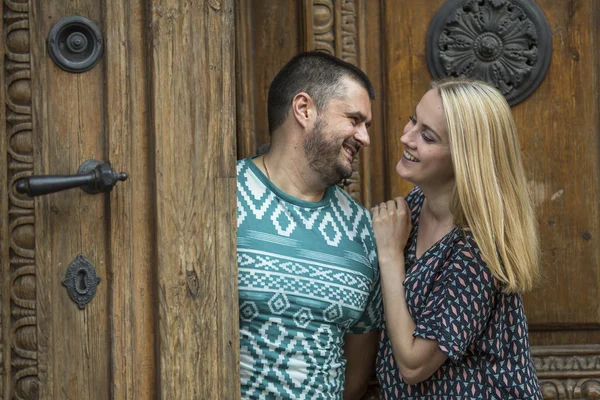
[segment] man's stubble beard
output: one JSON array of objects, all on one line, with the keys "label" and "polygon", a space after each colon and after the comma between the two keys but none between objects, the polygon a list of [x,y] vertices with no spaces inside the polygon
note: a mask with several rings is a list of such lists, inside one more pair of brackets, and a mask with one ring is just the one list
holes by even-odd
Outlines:
[{"label": "man's stubble beard", "polygon": [[319,175],[322,182],[328,186],[334,185],[345,179],[349,178],[352,174],[352,168],[347,168],[340,159],[340,155],[343,143],[339,143],[336,140],[328,141],[326,137],[326,130],[327,126],[322,117],[319,117],[310,133],[304,143],[304,149],[310,168]]}]

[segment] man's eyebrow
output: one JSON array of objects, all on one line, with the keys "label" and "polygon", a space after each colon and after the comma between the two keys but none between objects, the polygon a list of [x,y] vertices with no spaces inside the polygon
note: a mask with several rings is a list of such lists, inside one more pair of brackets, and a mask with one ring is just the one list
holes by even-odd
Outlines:
[{"label": "man's eyebrow", "polygon": [[[441,140],[441,138],[437,132],[429,126],[427,124],[421,123],[424,127],[435,135],[438,139],[439,140]],[[416,106],[414,110],[414,115],[418,122],[418,120],[416,108]]]},{"label": "man's eyebrow", "polygon": [[[366,115],[359,111],[356,111],[352,112],[347,112],[346,115],[353,118],[357,118],[360,121],[366,121],[367,119]],[[365,124],[367,128],[371,126],[371,121],[369,121]]]}]

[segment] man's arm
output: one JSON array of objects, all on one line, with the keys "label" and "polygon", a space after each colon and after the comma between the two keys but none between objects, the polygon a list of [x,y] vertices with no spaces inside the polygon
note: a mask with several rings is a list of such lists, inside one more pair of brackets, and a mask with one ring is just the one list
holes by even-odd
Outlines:
[{"label": "man's arm", "polygon": [[346,334],[344,338],[345,342],[344,347],[344,353],[347,361],[345,377],[344,400],[360,400],[366,391],[369,379],[373,376],[375,369],[375,365],[379,335],[379,330],[375,330],[364,334]]}]

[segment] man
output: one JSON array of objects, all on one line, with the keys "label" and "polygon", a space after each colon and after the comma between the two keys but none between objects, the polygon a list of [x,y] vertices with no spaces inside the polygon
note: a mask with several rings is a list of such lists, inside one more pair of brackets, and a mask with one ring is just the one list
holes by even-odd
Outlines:
[{"label": "man", "polygon": [[371,101],[374,97],[374,90],[367,76],[354,66],[320,51],[298,54],[286,64],[273,80],[269,90],[268,113],[271,142],[268,152],[260,156],[239,161],[237,165],[238,211],[237,251],[240,315],[242,399],[358,399],[364,393],[368,379],[374,368],[381,299],[378,268],[370,214],[335,184],[352,175],[352,162],[360,148],[370,143],[368,129],[371,119]]}]

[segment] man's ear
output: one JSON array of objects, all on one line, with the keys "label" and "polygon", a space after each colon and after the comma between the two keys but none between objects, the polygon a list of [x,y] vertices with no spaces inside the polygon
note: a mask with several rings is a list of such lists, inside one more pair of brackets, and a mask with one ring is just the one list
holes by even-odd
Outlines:
[{"label": "man's ear", "polygon": [[293,115],[296,120],[303,128],[307,128],[311,124],[311,120],[317,115],[316,105],[308,94],[304,92],[300,92],[293,97],[292,104],[292,111]]}]

